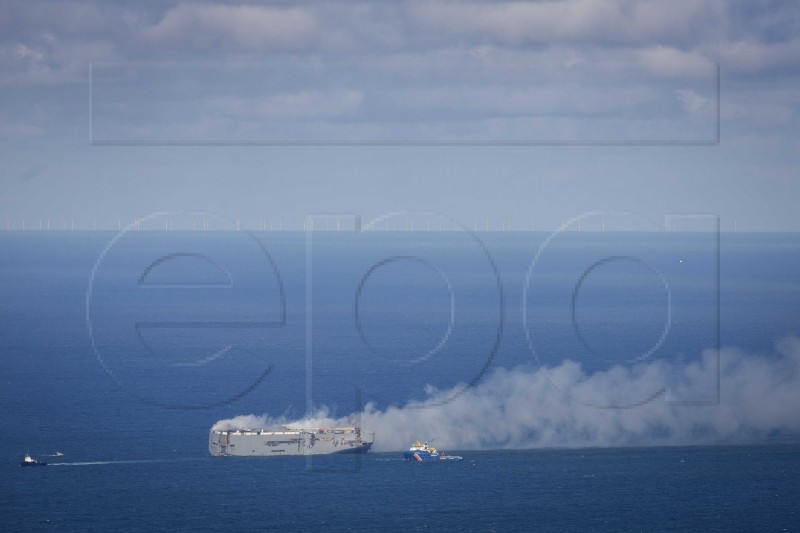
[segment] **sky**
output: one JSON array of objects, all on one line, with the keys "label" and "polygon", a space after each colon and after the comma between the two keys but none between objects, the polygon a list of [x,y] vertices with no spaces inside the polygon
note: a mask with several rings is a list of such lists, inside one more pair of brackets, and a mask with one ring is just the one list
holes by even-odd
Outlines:
[{"label": "sky", "polygon": [[255,230],[268,219],[286,229],[301,229],[305,217],[318,213],[357,214],[368,220],[394,211],[431,211],[445,214],[469,227],[553,230],[571,218],[593,210],[635,212],[658,221],[676,214],[719,216],[722,231],[798,231],[800,104],[800,8],[794,1],[726,2],[716,0],[652,1],[571,0],[536,2],[469,1],[187,2],[4,1],[0,19],[0,223],[11,229],[115,228],[161,211],[205,211],[221,214]]}]

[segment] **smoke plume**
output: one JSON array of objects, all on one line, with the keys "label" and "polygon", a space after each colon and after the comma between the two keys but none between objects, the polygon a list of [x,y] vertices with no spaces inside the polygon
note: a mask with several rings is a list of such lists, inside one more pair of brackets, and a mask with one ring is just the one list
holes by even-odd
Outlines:
[{"label": "smoke plume", "polygon": [[[706,351],[699,360],[689,364],[650,362],[631,367],[616,367],[590,374],[585,373],[577,362],[566,361],[554,367],[497,369],[480,383],[450,402],[437,407],[419,408],[453,396],[453,391],[428,390],[428,400],[379,410],[369,403],[358,418],[355,414],[340,418],[331,417],[325,408],[302,420],[293,421],[265,416],[246,415],[216,422],[214,429],[273,427],[280,425],[311,428],[353,424],[359,418],[362,428],[375,432],[374,451],[402,450],[419,437],[445,450],[559,447],[603,447],[645,445],[672,445],[751,442],[777,438],[795,438],[800,432],[800,339],[791,337],[777,343],[775,354],[752,355],[735,348],[724,348],[718,359],[715,351]],[[669,401],[670,391],[688,390],[716,375],[719,360],[719,404],[705,405]],[[669,383],[668,391],[644,403],[623,408],[600,408],[593,406],[620,397],[620,390],[635,391],[659,390]]]}]

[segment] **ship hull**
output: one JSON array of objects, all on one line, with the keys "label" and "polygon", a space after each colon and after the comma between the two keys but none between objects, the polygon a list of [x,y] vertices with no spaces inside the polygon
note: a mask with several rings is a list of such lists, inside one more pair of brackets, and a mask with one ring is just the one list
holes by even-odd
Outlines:
[{"label": "ship hull", "polygon": [[367,453],[373,444],[373,433],[352,428],[335,428],[324,431],[306,429],[294,430],[289,429],[273,430],[211,430],[209,434],[209,454],[216,456],[261,457],[270,456],[296,456]]},{"label": "ship hull", "polygon": [[404,458],[409,461],[428,462],[433,462],[438,461],[441,459],[438,453],[432,453],[428,451],[420,451],[408,450],[404,452]]}]

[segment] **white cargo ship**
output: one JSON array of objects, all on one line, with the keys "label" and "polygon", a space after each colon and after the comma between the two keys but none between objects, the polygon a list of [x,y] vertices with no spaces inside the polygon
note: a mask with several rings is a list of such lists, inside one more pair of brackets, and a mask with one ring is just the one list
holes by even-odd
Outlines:
[{"label": "white cargo ship", "polygon": [[366,453],[374,442],[374,433],[355,427],[343,427],[308,429],[300,429],[284,427],[269,429],[245,429],[211,430],[209,434],[209,453],[215,456],[272,456],[321,455],[351,453]]}]

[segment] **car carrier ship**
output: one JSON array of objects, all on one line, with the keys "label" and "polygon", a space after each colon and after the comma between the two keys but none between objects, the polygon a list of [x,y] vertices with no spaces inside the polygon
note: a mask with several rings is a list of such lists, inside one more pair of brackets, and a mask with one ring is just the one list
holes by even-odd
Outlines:
[{"label": "car carrier ship", "polygon": [[270,429],[243,429],[211,430],[209,434],[209,453],[214,456],[276,456],[321,455],[351,453],[366,453],[374,442],[374,433],[355,427],[343,427],[308,429],[282,427]]}]

